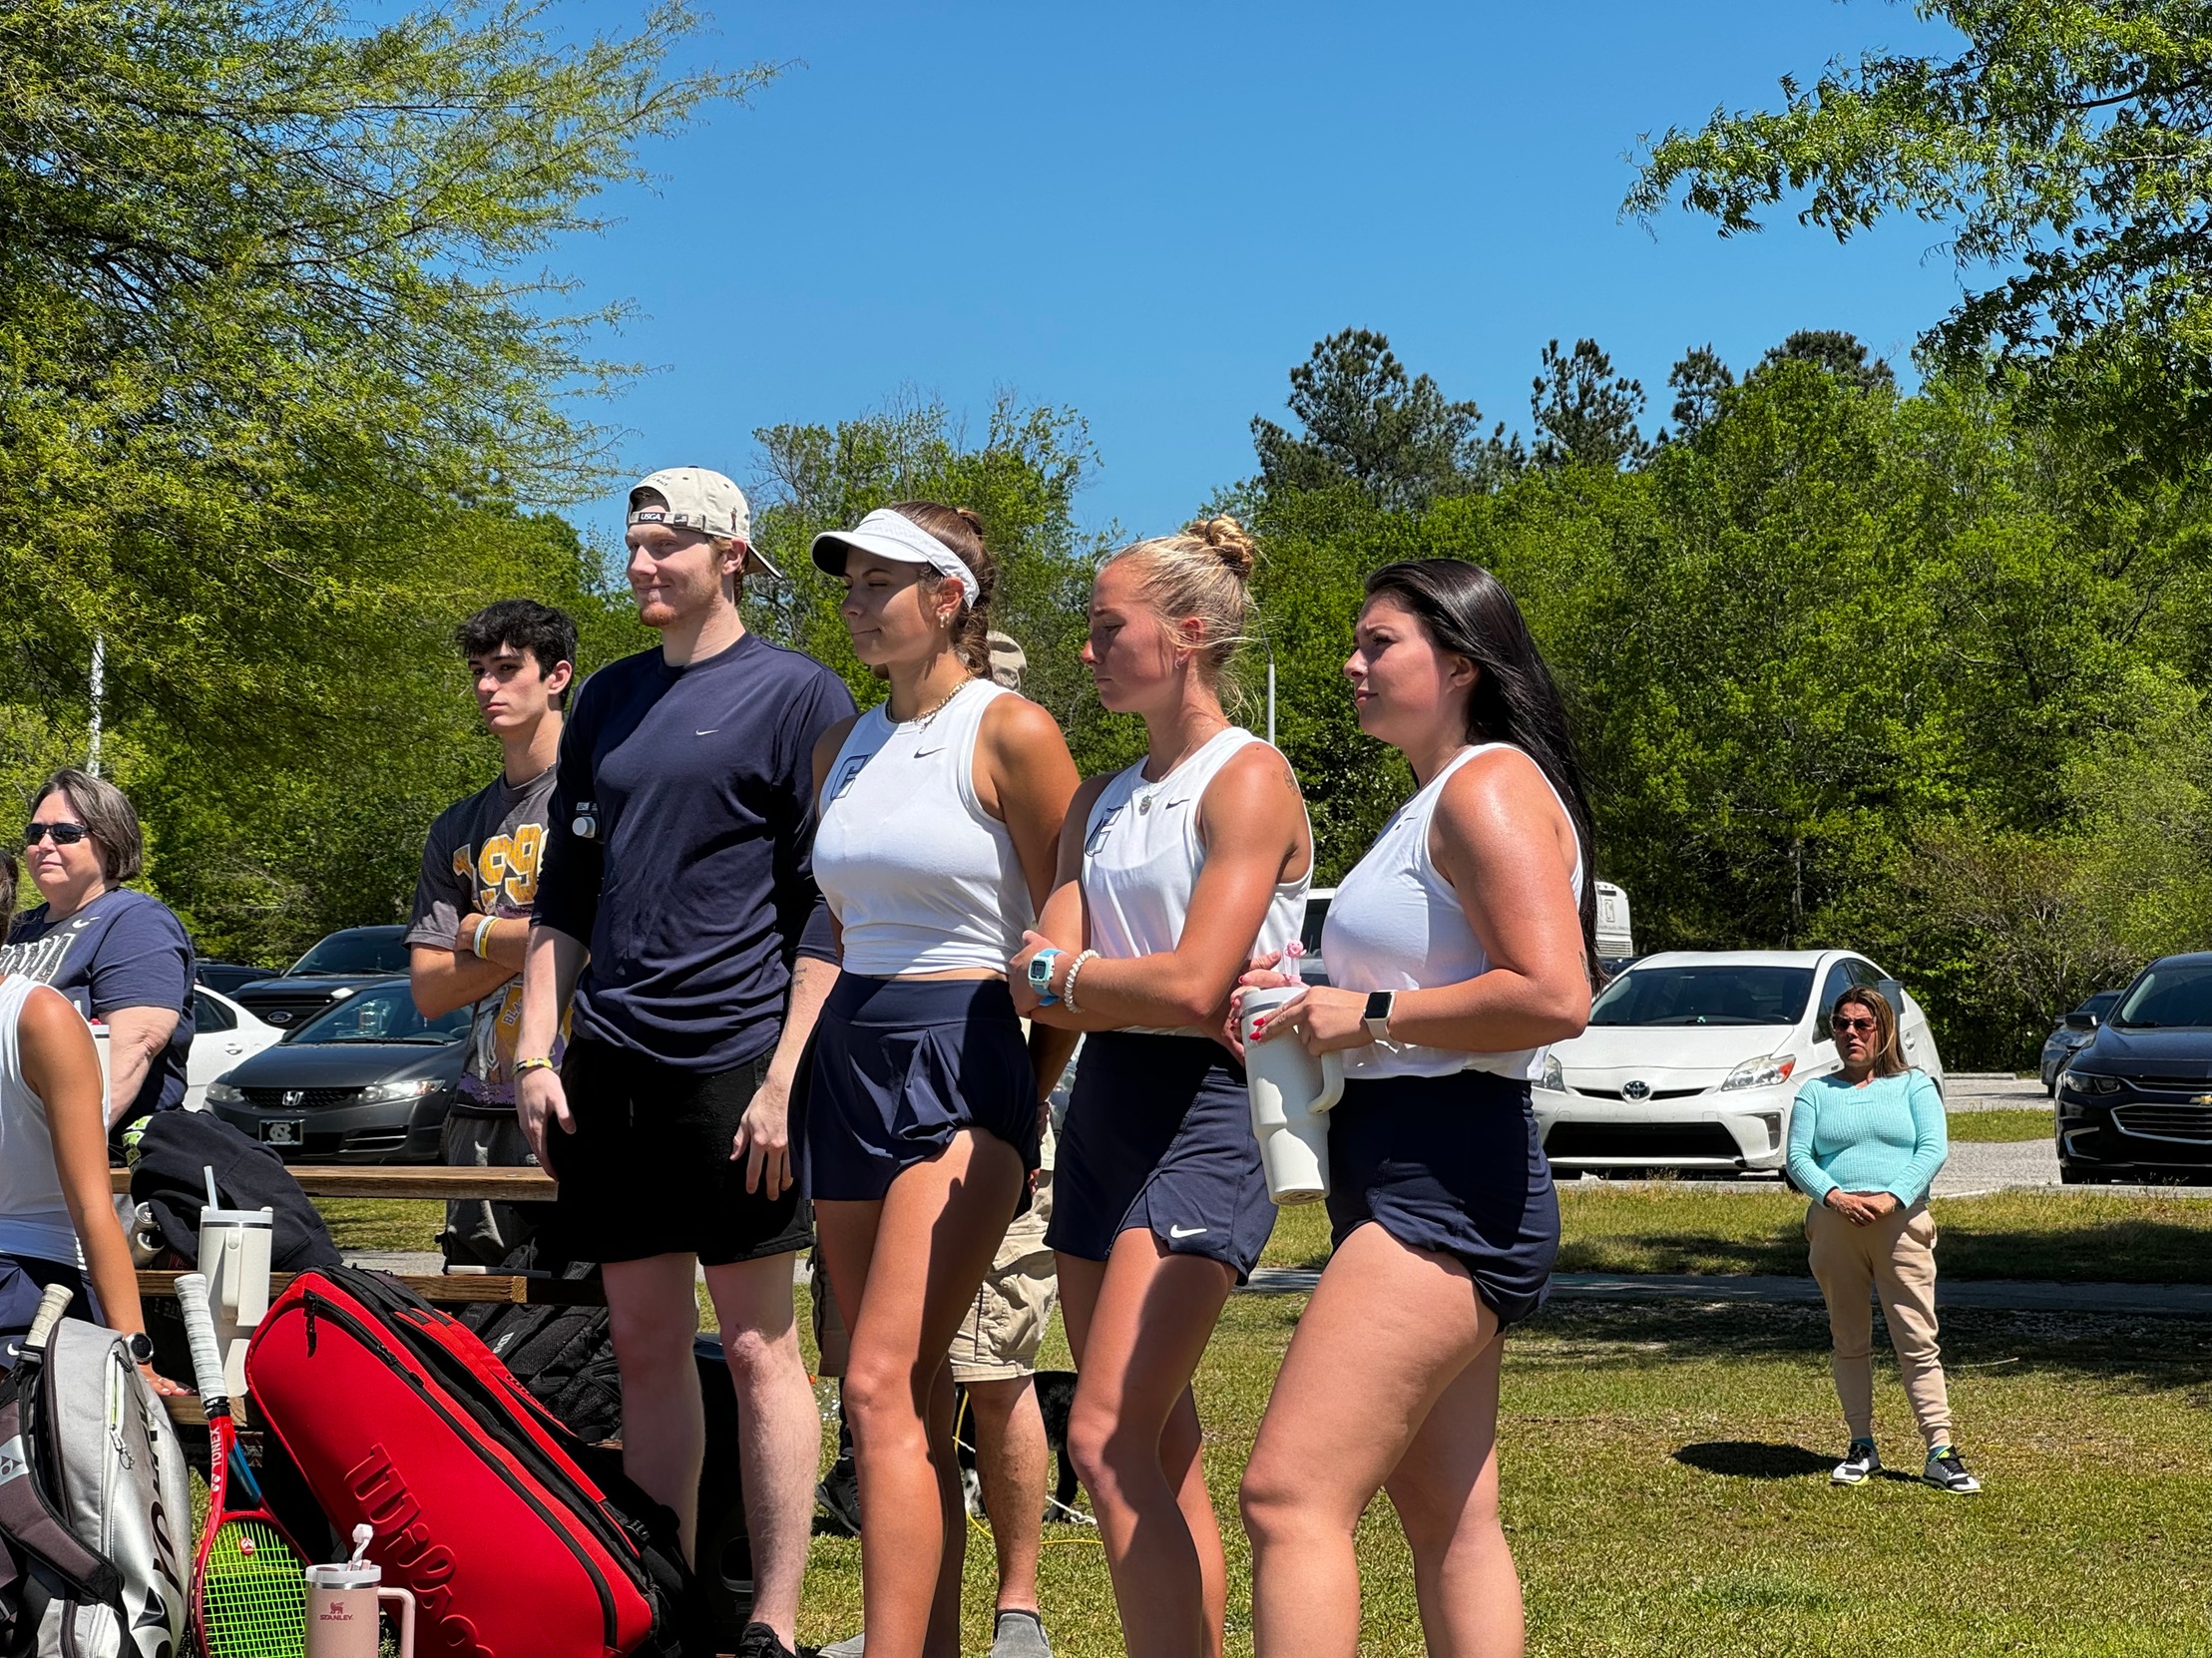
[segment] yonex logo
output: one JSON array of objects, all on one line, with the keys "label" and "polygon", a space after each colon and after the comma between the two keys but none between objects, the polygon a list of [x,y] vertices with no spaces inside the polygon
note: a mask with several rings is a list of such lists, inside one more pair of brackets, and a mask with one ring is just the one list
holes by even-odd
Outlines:
[{"label": "yonex logo", "polygon": [[0,1487],[28,1473],[28,1462],[20,1435],[0,1444]]}]

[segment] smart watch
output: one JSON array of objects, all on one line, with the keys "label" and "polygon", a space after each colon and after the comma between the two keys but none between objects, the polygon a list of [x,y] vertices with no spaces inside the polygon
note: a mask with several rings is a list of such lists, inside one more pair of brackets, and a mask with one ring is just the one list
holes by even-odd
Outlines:
[{"label": "smart watch", "polygon": [[1057,948],[1049,948],[1041,951],[1031,959],[1027,969],[1027,982],[1037,996],[1041,1007],[1055,1006],[1060,1000],[1050,989],[1057,959],[1063,952]]},{"label": "smart watch", "polygon": [[1391,991],[1375,991],[1368,994],[1363,1013],[1363,1022],[1370,1036],[1376,1043],[1388,1040],[1388,1027],[1394,1005],[1396,993]]},{"label": "smart watch", "polygon": [[144,1331],[130,1333],[126,1338],[126,1344],[132,1363],[142,1366],[152,1363],[155,1355],[155,1346],[151,1337]]}]

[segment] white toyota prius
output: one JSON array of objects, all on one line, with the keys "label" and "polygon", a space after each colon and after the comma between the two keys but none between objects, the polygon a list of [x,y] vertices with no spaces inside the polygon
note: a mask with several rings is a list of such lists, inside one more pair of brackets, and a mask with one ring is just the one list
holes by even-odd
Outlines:
[{"label": "white toyota prius", "polygon": [[1791,1101],[1802,1082],[1840,1066],[1828,1022],[1838,996],[1852,986],[1880,987],[1901,1010],[1904,1057],[1944,1086],[1944,1070],[1925,1013],[1911,995],[1867,959],[1849,951],[1668,952],[1639,959],[1599,994],[1583,1035],[1554,1044],[1532,1101],[1548,1155],[1555,1169],[1619,1172],[1650,1170],[1779,1171],[1785,1162]]}]

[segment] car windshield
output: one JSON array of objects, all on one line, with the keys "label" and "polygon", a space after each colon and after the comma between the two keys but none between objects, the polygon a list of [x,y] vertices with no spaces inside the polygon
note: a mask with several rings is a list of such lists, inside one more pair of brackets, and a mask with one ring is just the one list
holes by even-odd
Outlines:
[{"label": "car windshield", "polygon": [[385,1042],[442,1043],[460,1040],[469,1030],[470,1010],[467,1006],[427,1022],[417,1009],[409,986],[403,982],[372,987],[337,1003],[283,1038],[288,1043]]},{"label": "car windshield", "polygon": [[2109,1022],[2116,1027],[2131,1029],[2212,1027],[2212,961],[2193,961],[2152,964],[2125,993]]},{"label": "car windshield", "polygon": [[1591,1027],[1791,1026],[1802,1020],[1812,988],[1814,972],[1809,968],[1716,965],[1636,968],[1621,975],[1595,1000],[1588,1022]]},{"label": "car windshield", "polygon": [[404,973],[409,970],[409,952],[403,941],[403,928],[354,929],[330,935],[314,945],[291,970],[291,974],[305,976]]}]

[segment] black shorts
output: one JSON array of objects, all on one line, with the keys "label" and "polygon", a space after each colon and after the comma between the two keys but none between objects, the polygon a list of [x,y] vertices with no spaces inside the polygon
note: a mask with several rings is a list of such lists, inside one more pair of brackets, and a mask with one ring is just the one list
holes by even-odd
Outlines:
[{"label": "black shorts", "polygon": [[[774,1200],[745,1189],[745,1161],[730,1158],[739,1123],[769,1064],[767,1054],[717,1073],[685,1071],[605,1041],[586,1038],[570,1044],[561,1070],[575,1133],[549,1126],[548,1149],[559,1186],[556,1214],[560,1244],[574,1260],[621,1262],[667,1254],[692,1254],[707,1267],[756,1260],[805,1249],[812,1243],[812,1213],[795,1184]],[[793,1123],[793,1151],[798,1149],[800,1124]]]}]

